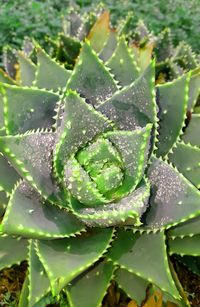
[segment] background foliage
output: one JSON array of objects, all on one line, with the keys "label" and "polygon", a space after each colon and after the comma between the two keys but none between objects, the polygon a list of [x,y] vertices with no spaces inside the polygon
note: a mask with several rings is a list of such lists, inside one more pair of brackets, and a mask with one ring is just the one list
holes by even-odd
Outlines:
[{"label": "background foliage", "polygon": [[[66,14],[71,5],[75,5],[80,6],[80,10],[89,10],[92,4],[95,8],[99,2],[98,0],[73,0],[75,1],[65,0],[61,1],[57,0],[32,0],[28,1],[22,0],[0,0],[0,55],[1,55],[3,45],[10,44],[17,47],[21,45],[25,36],[31,36],[35,38],[44,46],[45,42],[44,38],[47,35],[54,37],[62,28],[62,16]],[[112,12],[113,21],[117,20],[121,17],[125,17],[128,11],[134,11],[138,18],[144,19],[149,28],[157,34],[165,27],[172,27],[174,43],[176,44],[181,40],[185,40],[191,45],[194,50],[198,51],[200,47],[199,32],[199,23],[200,9],[199,0],[167,0],[153,0],[149,1],[143,0],[105,0],[103,1]]]}]

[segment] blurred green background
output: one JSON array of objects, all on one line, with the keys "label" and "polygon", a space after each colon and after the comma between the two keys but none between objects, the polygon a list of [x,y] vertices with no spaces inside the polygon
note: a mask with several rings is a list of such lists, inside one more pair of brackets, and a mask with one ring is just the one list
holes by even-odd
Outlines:
[{"label": "blurred green background", "polygon": [[[62,16],[66,15],[71,5],[76,6],[82,11],[90,10],[91,6],[96,7],[99,1],[93,0],[76,0],[72,1],[68,0],[48,0],[44,1],[40,0],[6,0],[0,0],[0,56],[4,45],[9,44],[13,46],[20,47],[25,36],[30,36],[36,38],[44,47],[45,41],[44,39],[46,35],[53,37],[62,29]],[[129,11],[134,11],[138,18],[144,20],[149,29],[154,31],[157,34],[166,27],[170,27],[172,30],[174,43],[178,44],[179,41],[184,40],[188,42],[197,53],[200,48],[200,41],[199,37],[200,29],[200,23],[199,19],[200,13],[200,0],[120,0],[116,1],[112,0],[104,0],[103,2],[110,10],[112,14],[112,19],[114,23],[120,18],[126,16]]]}]

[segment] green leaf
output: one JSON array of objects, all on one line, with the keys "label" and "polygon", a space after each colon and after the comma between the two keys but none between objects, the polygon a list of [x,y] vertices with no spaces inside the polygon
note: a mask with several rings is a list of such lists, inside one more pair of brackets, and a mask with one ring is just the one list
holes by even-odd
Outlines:
[{"label": "green leaf", "polygon": [[29,303],[28,306],[30,307],[34,307],[36,303],[50,291],[50,283],[47,275],[42,264],[39,259],[39,258],[36,253],[34,248],[34,244],[32,240],[30,241],[29,252],[28,262],[29,264],[29,272],[28,276],[29,284],[29,292],[28,299]]},{"label": "green leaf", "polygon": [[65,286],[81,273],[91,266],[95,262],[98,260],[107,249],[111,240],[112,234],[112,229],[105,229],[101,230],[97,230],[93,232],[74,238],[56,240],[48,241],[37,241],[37,252],[38,256],[44,267],[50,280],[51,287],[53,295],[57,295],[64,286]]},{"label": "green leaf", "polygon": [[69,300],[73,306],[80,307],[89,307],[100,306],[103,298],[105,295],[110,282],[112,277],[114,268],[111,262],[107,263],[108,262],[103,262],[88,271],[83,275],[79,277],[73,281],[71,286],[68,287],[67,291]]},{"label": "green leaf", "polygon": [[[60,199],[62,196],[61,192],[56,182],[52,177],[52,152],[55,140],[55,135],[51,132],[30,132],[29,134],[10,136],[0,137],[0,149],[16,169],[21,176],[25,179],[45,197],[54,202],[60,203]],[[61,201],[62,206],[64,201]],[[66,201],[64,203],[66,206]]]},{"label": "green leaf", "polygon": [[117,237],[113,244],[112,248],[109,253],[108,256],[113,262],[121,267],[151,283],[153,283],[158,286],[162,290],[169,293],[176,298],[179,298],[179,294],[176,288],[172,277],[169,268],[166,249],[164,232],[155,233],[147,234],[134,234],[131,229],[130,231],[120,230],[117,235]]},{"label": "green leaf", "polygon": [[[8,202],[8,198],[5,192],[4,191],[0,191],[0,217],[2,217],[5,212],[5,210],[7,206]],[[1,233],[1,229],[0,231]]]},{"label": "green leaf", "polygon": [[155,123],[156,121],[156,109],[154,93],[154,62],[151,63],[141,76],[130,85],[121,90],[117,92],[109,99],[99,106],[97,109],[110,119],[117,124],[118,128],[122,130],[133,130],[139,127],[137,126],[144,127],[148,122]]},{"label": "green leaf", "polygon": [[97,56],[88,43],[85,43],[82,48],[80,55],[75,67],[72,75],[67,85],[68,89],[76,90],[79,94],[87,99],[92,105],[97,105],[107,99],[111,96],[117,91],[117,87],[116,83],[112,77],[109,72]]},{"label": "green leaf", "polygon": [[37,49],[37,53],[38,63],[36,75],[35,85],[40,88],[43,88],[51,90],[57,90],[66,86],[68,80],[71,74],[71,72],[67,70],[59,64],[54,60],[49,57],[45,52],[45,51],[38,47]]},{"label": "green leaf", "polygon": [[151,284],[146,280],[132,273],[131,273],[125,269],[118,269],[115,274],[115,280],[118,284],[120,288],[124,290],[128,296],[136,301],[139,306],[141,305],[142,301],[144,301],[146,294],[147,286]]},{"label": "green leaf", "polygon": [[177,79],[172,82],[167,83],[163,85],[158,85],[157,90],[158,104],[160,108],[159,117],[160,121],[159,126],[159,131],[157,147],[158,147],[157,156],[165,156],[173,146],[178,139],[180,135],[184,122],[186,114],[187,105],[188,99],[188,90],[189,76],[185,75]]},{"label": "green leaf", "polygon": [[125,86],[131,84],[134,80],[138,78],[139,74],[139,70],[135,61],[129,49],[125,40],[125,37],[121,36],[118,42],[118,43],[117,47],[115,51],[112,55],[107,64],[111,69],[111,72],[115,75],[115,79],[119,81],[120,85]]},{"label": "green leaf", "polygon": [[2,189],[6,192],[10,194],[15,184],[20,177],[19,176],[13,167],[9,164],[7,160],[4,156],[0,154],[0,190]]},{"label": "green leaf", "polygon": [[185,255],[196,256],[200,256],[200,236],[199,234],[192,237],[188,237],[171,239],[168,241],[169,249],[169,253],[172,254],[176,253],[182,256]]},{"label": "green leaf", "polygon": [[197,218],[191,219],[180,224],[175,227],[174,227],[168,231],[169,235],[173,238],[178,237],[190,236],[190,237],[194,235],[198,235],[200,232],[200,217],[198,216]]},{"label": "green leaf", "polygon": [[158,37],[157,42],[156,40],[156,45],[155,50],[156,58],[157,62],[165,61],[167,59],[171,58],[171,57],[173,53],[173,46],[171,34],[171,30],[169,28],[165,28]]},{"label": "green leaf", "polygon": [[9,267],[13,265],[14,264],[20,264],[20,262],[27,259],[27,255],[28,251],[27,245],[28,243],[26,239],[18,238],[12,238],[11,236],[7,236],[3,235],[5,236],[0,236],[0,270],[4,268],[5,267]]},{"label": "green leaf", "polygon": [[108,200],[99,192],[98,188],[95,183],[84,169],[77,161],[75,158],[71,158],[65,162],[64,173],[64,183],[66,187],[74,197],[80,201],[80,202],[86,206],[98,206],[108,202]]},{"label": "green leaf", "polygon": [[70,213],[57,207],[45,202],[39,194],[25,182],[20,182],[17,186],[13,191],[8,206],[7,210],[2,222],[2,228],[3,232],[10,234],[14,234],[21,235],[24,237],[38,238],[45,239],[53,239],[63,237],[68,237],[83,230],[84,230],[83,224],[78,220]]},{"label": "green leaf", "polygon": [[146,210],[147,205],[150,193],[150,188],[148,183],[142,183],[141,186],[127,196],[123,198],[117,202],[113,202],[93,208],[84,208],[81,203],[80,203],[75,200],[71,200],[72,209],[74,210],[74,214],[82,220],[86,224],[90,227],[106,227],[111,225],[115,225],[124,224],[124,222],[129,225],[133,225],[133,224],[137,226],[141,224],[140,217]]},{"label": "green leaf", "polygon": [[110,199],[114,199],[122,197],[134,190],[137,185],[141,180],[144,174],[144,172],[148,158],[150,143],[151,129],[153,125],[149,124],[145,128],[141,129],[137,129],[133,131],[118,131],[110,132],[106,133],[106,136],[109,140],[117,149],[120,154],[122,161],[122,166],[124,174],[124,178],[121,186],[117,188],[113,191],[105,195]]},{"label": "green leaf", "polygon": [[199,203],[200,199],[200,193],[187,179],[171,166],[161,160],[157,159],[153,159],[150,167],[149,167],[147,176],[148,176],[152,190],[150,201],[150,206],[144,220],[147,226],[154,229],[158,229],[163,227],[168,228],[181,222],[199,215],[200,211]]},{"label": "green leaf", "polygon": [[193,70],[191,73],[191,77],[189,83],[189,95],[188,106],[188,110],[189,110],[193,109],[200,93],[200,69],[198,66],[198,68]]},{"label": "green leaf", "polygon": [[99,58],[103,60],[105,62],[109,60],[117,46],[117,34],[115,30],[111,29],[110,30],[109,36],[107,42],[104,47],[100,54],[99,53]]},{"label": "green leaf", "polygon": [[34,80],[35,80],[36,66],[32,61],[21,52],[19,52],[18,55],[19,66],[20,74],[20,81],[21,85],[26,86],[30,86],[32,85]]},{"label": "green leaf", "polygon": [[81,148],[83,147],[90,141],[99,134],[109,129],[112,129],[111,123],[100,113],[84,101],[77,93],[72,91],[68,91],[65,98],[64,103],[64,113],[62,122],[59,130],[59,134],[57,140],[56,149],[54,155],[54,163],[57,173],[60,176],[67,159],[68,159],[73,155]]},{"label": "green leaf", "polygon": [[200,114],[192,114],[192,117],[189,123],[189,124],[186,129],[182,138],[185,143],[190,143],[191,145],[200,147],[200,140],[199,136],[200,126]]},{"label": "green leaf", "polygon": [[28,287],[29,283],[27,275],[23,284],[19,299],[18,307],[27,307],[29,302],[28,303],[29,289]]},{"label": "green leaf", "polygon": [[3,61],[5,69],[8,74],[12,79],[16,79],[18,68],[18,63],[16,54],[16,50],[9,46],[6,46],[3,50]]},{"label": "green leaf", "polygon": [[1,68],[0,70],[0,82],[2,83],[11,84],[15,84],[14,80],[12,80]]},{"label": "green leaf", "polygon": [[189,180],[199,189],[200,187],[200,148],[194,147],[189,144],[185,144],[180,142],[178,142],[171,153],[168,156],[171,163]]},{"label": "green leaf", "polygon": [[198,63],[194,53],[193,53],[191,48],[188,44],[183,41],[182,40],[176,49],[176,51],[174,57],[174,61],[176,61],[183,69],[188,71],[197,67]]},{"label": "green leaf", "polygon": [[12,86],[4,84],[0,88],[0,99],[3,99],[4,103],[4,116],[5,126],[8,134],[14,134],[23,133],[29,130],[40,128],[49,128],[53,125],[54,121],[53,117],[55,114],[54,108],[55,110],[56,103],[59,99],[59,96],[50,92],[43,90]]},{"label": "green leaf", "polygon": [[87,37],[87,38],[90,42],[92,48],[98,53],[100,53],[105,45],[109,37],[110,30],[110,26],[109,24],[110,18],[109,13],[108,11],[104,11],[93,26],[90,31]]},{"label": "green leaf", "polygon": [[94,142],[81,149],[76,156],[79,163],[90,171],[91,171],[92,165],[98,163],[100,163],[105,160],[114,164],[118,165],[122,163],[119,153],[109,140],[104,138],[105,137],[99,137]]}]

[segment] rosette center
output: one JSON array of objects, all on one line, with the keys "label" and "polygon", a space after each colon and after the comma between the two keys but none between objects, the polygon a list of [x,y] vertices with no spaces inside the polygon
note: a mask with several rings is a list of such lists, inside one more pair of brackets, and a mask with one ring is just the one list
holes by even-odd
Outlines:
[{"label": "rosette center", "polygon": [[[65,167],[65,174],[67,173],[66,179],[67,187],[71,192],[72,196],[79,200],[82,204],[93,206],[107,203],[111,201],[107,194],[115,190],[121,186],[124,178],[123,164],[118,151],[112,144],[109,140],[102,137],[99,137],[94,141],[78,151],[74,158],[69,160],[69,161]],[[87,200],[85,195],[87,194]]]}]

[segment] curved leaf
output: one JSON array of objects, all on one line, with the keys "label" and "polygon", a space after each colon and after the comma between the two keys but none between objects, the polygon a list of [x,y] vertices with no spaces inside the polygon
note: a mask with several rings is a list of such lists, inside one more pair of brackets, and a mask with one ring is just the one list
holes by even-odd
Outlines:
[{"label": "curved leaf", "polygon": [[110,119],[117,124],[118,128],[122,130],[133,130],[139,127],[137,126],[144,127],[148,122],[155,123],[156,121],[156,109],[154,93],[154,62],[151,63],[141,76],[130,85],[121,90],[117,92],[109,99],[99,106],[97,109]]},{"label": "curved leaf", "polygon": [[80,307],[89,307],[100,306],[103,298],[106,293],[106,291],[111,280],[114,268],[111,262],[107,263],[103,262],[88,271],[83,275],[74,280],[70,286],[68,287],[67,292],[69,300],[73,306]]},{"label": "curved leaf", "polygon": [[119,40],[116,49],[107,63],[107,65],[111,68],[111,72],[115,75],[116,80],[118,80],[120,84],[120,85],[125,86],[131,84],[134,80],[138,78],[139,74],[139,70],[131,52],[128,47],[124,37],[122,36]]},{"label": "curved leaf", "polygon": [[56,102],[59,100],[59,96],[50,92],[33,88],[19,87],[5,84],[0,86],[0,99],[3,99],[4,103],[4,116],[5,126],[8,134],[14,134],[23,133],[30,130],[41,128],[51,128],[54,122],[53,116],[55,115],[55,110]]},{"label": "curved leaf", "polygon": [[44,267],[50,280],[51,287],[53,295],[58,294],[60,290],[75,278],[79,274],[85,270],[101,257],[103,253],[107,250],[112,236],[112,229],[105,229],[101,230],[97,230],[88,234],[67,239],[47,241],[37,241],[37,252],[38,256]]},{"label": "curved leaf", "polygon": [[28,242],[26,239],[18,238],[14,238],[10,236],[7,236],[3,235],[5,236],[0,236],[0,270],[4,268],[5,267],[9,267],[13,265],[14,264],[18,264],[22,261],[27,259],[28,247]]},{"label": "curved leaf", "polygon": [[194,217],[200,215],[200,209],[199,205],[200,199],[200,193],[187,179],[171,166],[165,162],[161,160],[157,159],[153,159],[151,165],[148,170],[148,176],[152,189],[152,195],[150,199],[150,205],[149,209],[146,214],[144,221],[149,228],[158,229],[163,227],[168,228],[173,225],[175,225],[186,220]]},{"label": "curved leaf", "polygon": [[107,99],[111,96],[117,91],[117,87],[116,83],[108,71],[92,49],[88,43],[85,43],[82,48],[77,62],[72,75],[67,85],[67,89],[76,90],[79,94],[87,99],[92,105],[97,105]]},{"label": "curved leaf", "polygon": [[37,53],[38,63],[36,75],[35,85],[40,88],[45,88],[51,90],[57,90],[66,86],[68,80],[71,74],[71,72],[67,70],[52,59],[45,53],[45,51],[38,47],[37,49]]},{"label": "curved leaf", "polygon": [[[55,141],[55,137],[54,133],[50,132],[31,132],[28,134],[21,135],[0,137],[0,149],[23,178],[25,179],[45,197],[49,199],[50,201],[60,203],[60,199],[62,199],[63,195],[54,179],[52,177],[52,154],[53,146]],[[66,206],[67,200],[61,202],[62,205]]]},{"label": "curved leaf", "polygon": [[159,117],[160,121],[159,126],[159,131],[157,147],[158,147],[157,156],[164,156],[167,154],[179,137],[183,126],[186,115],[187,106],[188,100],[189,80],[189,76],[185,75],[177,79],[172,82],[169,82],[163,85],[157,85],[157,92],[158,104],[160,108],[159,111]]},{"label": "curved leaf", "polygon": [[24,237],[47,239],[53,239],[63,237],[68,237],[83,230],[84,230],[83,224],[76,219],[72,214],[68,212],[50,204],[48,202],[44,202],[39,194],[34,190],[25,182],[20,182],[17,186],[13,192],[10,199],[7,210],[2,222],[2,228],[5,233],[20,235]]},{"label": "curved leaf", "polygon": [[121,268],[126,269],[130,272],[160,287],[164,291],[168,292],[173,296],[178,299],[179,298],[179,294],[176,288],[172,277],[170,271],[168,264],[164,233],[162,232],[154,234],[155,233],[147,234],[134,234],[132,230],[128,231],[120,230],[117,235],[116,239],[113,243],[112,250],[111,248],[108,256],[114,263],[119,265]]},{"label": "curved leaf", "polygon": [[80,97],[77,93],[70,90],[67,93],[64,102],[64,113],[58,135],[57,140],[56,148],[54,154],[54,163],[56,172],[60,177],[66,160],[72,156],[77,153],[78,150],[86,145],[90,141],[95,137],[101,133],[112,129],[111,123],[101,113],[96,111],[93,107],[86,103],[84,99]]},{"label": "curved leaf", "polygon": [[189,180],[199,189],[200,187],[200,148],[194,147],[189,144],[185,144],[180,142],[179,141],[173,149],[172,153],[169,154],[169,161]]}]

